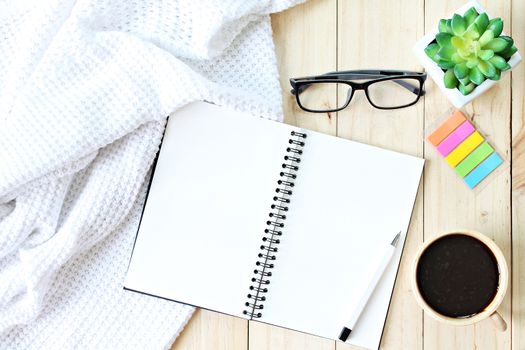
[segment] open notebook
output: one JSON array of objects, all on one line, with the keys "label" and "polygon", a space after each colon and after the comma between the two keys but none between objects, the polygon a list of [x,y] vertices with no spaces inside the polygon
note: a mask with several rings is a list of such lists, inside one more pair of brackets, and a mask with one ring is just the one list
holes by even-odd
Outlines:
[{"label": "open notebook", "polygon": [[198,102],[186,106],[170,116],[152,181],[125,282],[126,289],[161,297],[240,317],[260,321],[336,340],[352,309],[366,288],[367,275],[379,252],[397,232],[403,233],[397,252],[347,342],[373,350],[379,346],[402,250],[423,167],[422,159],[255,117],[203,102]]}]

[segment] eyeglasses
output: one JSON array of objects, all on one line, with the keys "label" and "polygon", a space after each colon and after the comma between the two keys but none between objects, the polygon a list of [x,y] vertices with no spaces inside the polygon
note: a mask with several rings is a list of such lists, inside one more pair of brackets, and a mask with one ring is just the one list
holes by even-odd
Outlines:
[{"label": "eyeglasses", "polygon": [[[427,76],[425,72],[415,72],[395,70],[353,70],[349,71],[332,72],[317,76],[289,79],[292,87],[291,93],[295,95],[298,105],[305,111],[316,113],[334,112],[342,110],[348,106],[356,90],[364,90],[369,103],[374,107],[380,109],[395,109],[407,107],[415,104],[424,93],[423,86]],[[327,97],[337,96],[335,107],[327,103]],[[369,80],[365,82],[357,82],[354,80],[365,80]]]}]

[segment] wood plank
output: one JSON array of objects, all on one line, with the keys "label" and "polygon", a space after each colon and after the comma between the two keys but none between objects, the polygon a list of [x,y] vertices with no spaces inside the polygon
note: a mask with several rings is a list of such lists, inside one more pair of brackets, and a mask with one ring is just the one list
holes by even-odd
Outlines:
[{"label": "wood plank", "polygon": [[[424,234],[427,239],[445,230],[459,228],[467,228],[477,230],[491,237],[502,249],[509,263],[511,248],[510,205],[510,185],[509,171],[506,171],[486,184],[482,191],[470,190],[456,175],[431,147],[425,147],[425,156],[427,163],[425,173]],[[472,326],[456,327],[445,325],[425,316],[424,321],[424,350],[443,349],[510,349],[510,330],[503,332],[497,332],[489,320],[484,321]],[[504,156],[509,156],[510,132],[510,79],[506,76],[493,89],[477,99],[465,109],[474,116],[474,122]],[[425,101],[426,125],[432,125],[452,106],[443,96],[435,84],[429,83]],[[426,1],[425,26],[427,32],[436,26],[439,19],[449,15],[454,10],[462,5],[465,1]],[[483,1],[483,5],[492,16],[501,16],[506,23],[510,23],[510,0],[494,2]],[[510,326],[511,293],[508,294],[499,310]]]},{"label": "wood plank", "polygon": [[238,318],[206,310],[197,309],[192,318],[187,325],[171,348],[171,350],[206,350],[210,349],[219,350],[244,350],[248,348],[248,321]]},{"label": "wood plank", "polygon": [[[336,0],[313,0],[278,14],[272,15],[272,24],[274,35],[274,40],[280,75],[280,79],[283,92],[283,105],[286,123],[303,127],[330,134],[335,134],[336,123],[335,118],[324,114],[313,114],[302,111],[297,105],[294,96],[290,94],[289,78],[317,74],[335,70],[336,66]],[[249,346],[250,350],[275,349],[299,350],[308,349],[335,349],[333,341],[294,331],[255,322],[249,322]],[[335,103],[335,90],[333,94],[325,96],[325,103],[330,104]]]},{"label": "wood plank", "polygon": [[[283,107],[286,123],[329,134],[335,135],[336,129],[336,119],[329,114],[317,114],[305,112],[299,108],[294,97],[290,92],[291,88],[289,82],[290,78],[320,74],[336,70],[336,0],[311,0],[306,3],[277,14],[272,15],[272,24],[276,54],[278,63],[283,97]],[[335,93],[325,96],[327,104],[334,105],[336,97]]]},{"label": "wood plank", "polygon": [[272,326],[257,322],[250,322],[249,343],[249,349],[252,350],[256,349],[259,350],[296,349],[305,350],[335,350],[334,342],[327,339],[306,334],[279,327]]},{"label": "wood plank", "polygon": [[[525,348],[525,237],[523,233],[525,229],[525,66],[522,62],[512,73],[512,135],[513,139],[512,158],[512,189],[513,193],[512,200],[512,241],[513,249],[512,253],[513,273],[512,304],[512,349],[519,350]],[[523,55],[525,47],[525,19],[523,15],[525,11],[525,1],[512,1],[512,36],[515,40],[515,44]]]},{"label": "wood plank", "polygon": [[[339,2],[338,19],[338,70],[359,69],[388,69],[421,70],[411,51],[411,47],[423,33],[423,0],[386,1],[376,0],[348,0]],[[363,91],[358,91],[354,96],[350,106],[338,114],[337,135],[343,137],[419,156],[423,155],[422,141],[423,119],[423,101],[409,108],[386,111],[375,109],[368,103]],[[401,264],[381,346],[386,349],[422,349],[422,313],[411,294],[409,272],[412,259],[422,240],[422,228],[423,200],[420,192],[415,208]],[[337,349],[352,349],[349,345],[337,343]]]}]

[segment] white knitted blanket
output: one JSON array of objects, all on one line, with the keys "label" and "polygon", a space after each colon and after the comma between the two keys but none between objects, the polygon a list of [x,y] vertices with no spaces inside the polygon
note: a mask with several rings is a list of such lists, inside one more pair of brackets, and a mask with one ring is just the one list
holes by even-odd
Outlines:
[{"label": "white knitted blanket", "polygon": [[192,314],[191,307],[122,290],[122,286],[139,220],[151,167],[160,143],[166,116],[190,101],[204,99],[275,119],[281,118],[281,96],[268,14],[293,5],[298,0],[208,0],[204,1],[184,0],[0,0],[0,349],[156,349],[169,347]]}]

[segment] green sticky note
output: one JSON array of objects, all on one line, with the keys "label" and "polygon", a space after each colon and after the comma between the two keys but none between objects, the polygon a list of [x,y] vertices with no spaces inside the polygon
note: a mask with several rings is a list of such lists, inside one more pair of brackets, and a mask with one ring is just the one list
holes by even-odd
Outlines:
[{"label": "green sticky note", "polygon": [[468,174],[485,159],[495,151],[487,142],[484,142],[471,153],[463,160],[459,163],[455,169],[458,174],[462,177],[464,177]]}]

